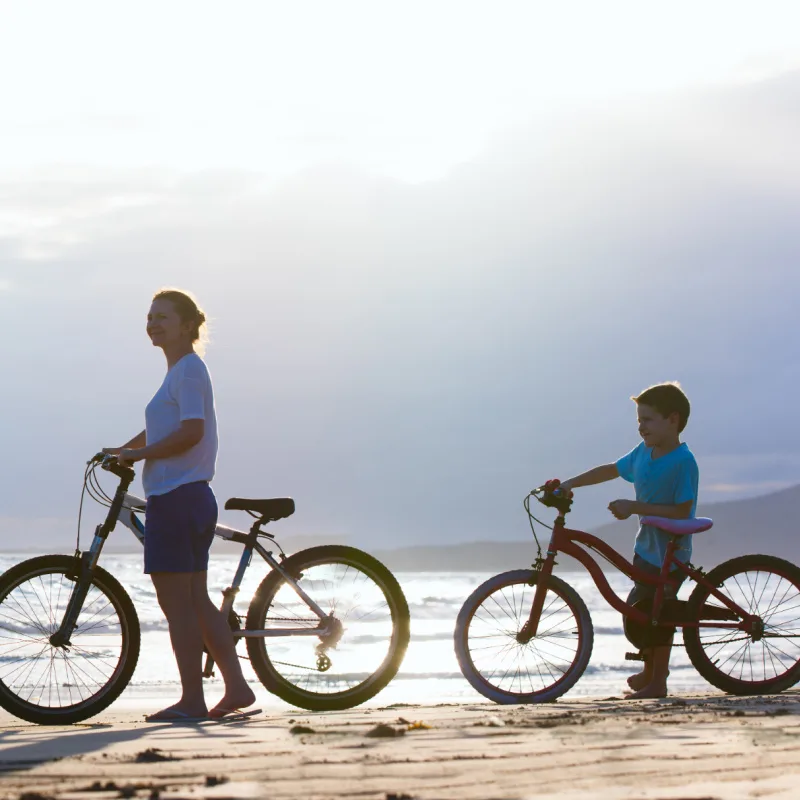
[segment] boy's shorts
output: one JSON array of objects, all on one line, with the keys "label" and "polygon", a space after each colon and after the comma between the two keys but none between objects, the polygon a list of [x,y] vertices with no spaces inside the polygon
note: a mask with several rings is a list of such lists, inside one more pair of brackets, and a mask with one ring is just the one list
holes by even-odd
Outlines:
[{"label": "boy's shorts", "polygon": [[[670,644],[675,632],[675,627],[655,626],[633,622],[624,616],[624,632],[629,641],[640,649]],[[651,613],[658,585],[636,582],[627,599],[627,603],[635,606],[649,615]],[[675,587],[666,586],[664,592],[664,600],[675,599],[679,588],[686,579],[686,574],[678,570],[672,570],[672,577],[678,581]],[[638,555],[634,553],[633,565],[643,571],[653,575],[660,575],[661,568],[651,564]]]},{"label": "boy's shorts", "polygon": [[144,574],[159,572],[185,573],[207,571],[210,551],[218,516],[218,509],[216,499],[208,482],[201,481],[182,485],[164,495],[153,495],[147,498],[144,539]]}]

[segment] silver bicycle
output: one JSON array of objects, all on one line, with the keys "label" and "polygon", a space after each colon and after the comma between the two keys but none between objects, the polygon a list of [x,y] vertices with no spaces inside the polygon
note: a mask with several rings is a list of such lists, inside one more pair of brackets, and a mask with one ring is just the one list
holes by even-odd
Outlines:
[{"label": "silver bicycle", "polygon": [[[296,507],[290,498],[251,500],[231,497],[224,508],[245,511],[255,518],[248,532],[218,524],[215,535],[244,547],[231,585],[224,590],[221,606],[237,640],[245,639],[247,654],[259,679],[268,690],[291,704],[310,710],[350,709],[374,696],[396,676],[411,636],[407,601],[394,575],[378,560],[357,548],[335,545],[312,547],[287,557],[273,535],[262,529],[265,524],[290,516]],[[0,706],[22,719],[39,724],[70,724],[87,719],[110,705],[130,682],[140,653],[140,627],[135,607],[121,584],[98,564],[105,542],[119,522],[143,543],[145,501],[127,492],[136,473],[102,452],[89,460],[84,476],[84,491],[109,508],[105,521],[97,527],[89,550],[72,555],[44,555],[21,562],[0,576]],[[235,612],[234,603],[246,571],[256,553],[272,568],[257,588],[245,615]],[[98,467],[116,475],[120,481],[112,498],[103,491],[94,473]],[[211,677],[214,663],[207,653],[203,676]]]}]

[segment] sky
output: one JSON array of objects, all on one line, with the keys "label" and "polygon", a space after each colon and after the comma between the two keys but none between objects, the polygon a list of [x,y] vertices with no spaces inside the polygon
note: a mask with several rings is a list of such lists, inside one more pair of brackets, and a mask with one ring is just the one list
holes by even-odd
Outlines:
[{"label": "sky", "polygon": [[[295,496],[298,513],[279,527],[288,533],[329,536],[375,549],[417,543],[521,539],[527,531],[520,500],[533,485],[614,459],[636,445],[635,408],[628,398],[655,381],[680,379],[694,406],[686,437],[701,467],[701,500],[734,499],[800,483],[800,431],[793,423],[800,376],[796,362],[800,191],[800,13],[793,3],[331,3],[253,3],[25,4],[0,2],[0,333],[4,458],[0,471],[0,543],[70,546],[84,461],[100,447],[118,445],[142,428],[143,408],[163,377],[164,361],[143,334],[151,294],[165,284],[193,289],[212,319],[207,361],[214,377],[222,441],[215,487],[219,496]],[[617,484],[584,491],[573,522],[588,526],[606,521],[606,502],[631,491]],[[89,508],[88,531],[101,511]]]}]

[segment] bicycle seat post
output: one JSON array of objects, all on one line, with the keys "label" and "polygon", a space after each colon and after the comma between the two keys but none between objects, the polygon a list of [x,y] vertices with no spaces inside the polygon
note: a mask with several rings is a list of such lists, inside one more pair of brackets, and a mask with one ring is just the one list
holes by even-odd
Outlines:
[{"label": "bicycle seat post", "polygon": [[651,616],[651,626],[657,626],[659,617],[664,603],[666,589],[670,578],[670,569],[672,565],[674,553],[677,546],[678,537],[674,535],[670,537],[665,553],[653,602]]}]

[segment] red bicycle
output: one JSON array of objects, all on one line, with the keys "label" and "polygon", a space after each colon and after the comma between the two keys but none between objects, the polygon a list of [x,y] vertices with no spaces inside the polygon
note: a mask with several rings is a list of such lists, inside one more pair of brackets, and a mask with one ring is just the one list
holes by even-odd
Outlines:
[{"label": "red bicycle", "polygon": [[[541,488],[529,493],[524,502],[539,553],[532,569],[510,570],[487,580],[470,595],[459,612],[454,635],[456,653],[463,675],[476,690],[493,701],[506,704],[550,702],[570,690],[580,678],[590,661],[594,638],[592,622],[584,601],[569,584],[552,574],[558,553],[567,554],[585,566],[605,600],[630,621],[644,626],[682,628],[684,644],[692,664],[705,679],[724,692],[740,695],[782,692],[800,680],[800,568],[783,559],[766,555],[747,555],[728,560],[708,572],[673,558],[679,537],[707,531],[714,523],[706,518],[677,520],[646,516],[642,521],[672,534],[659,575],[642,572],[596,536],[564,526],[573,499],[557,490]],[[633,580],[657,586],[650,614],[620,599],[612,590],[592,550]],[[530,497],[558,511],[544,559],[533,523],[538,521],[530,511]],[[669,572],[676,567],[697,584],[687,601],[665,598],[665,587],[676,585]]]}]

